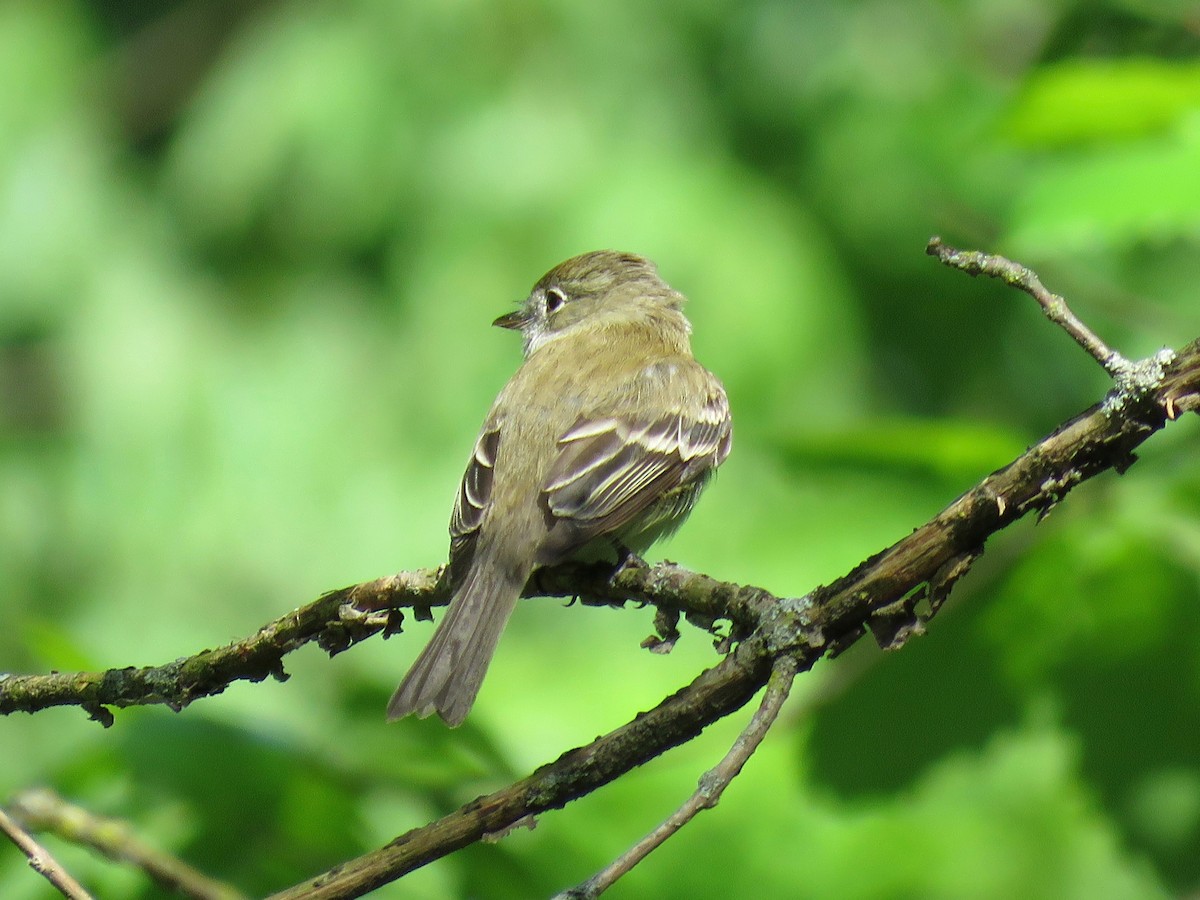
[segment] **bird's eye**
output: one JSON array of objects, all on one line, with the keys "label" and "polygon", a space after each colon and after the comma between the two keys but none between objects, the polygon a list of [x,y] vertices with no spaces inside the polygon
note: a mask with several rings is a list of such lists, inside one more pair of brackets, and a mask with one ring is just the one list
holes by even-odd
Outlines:
[{"label": "bird's eye", "polygon": [[545,302],[547,313],[552,314],[558,311],[566,302],[567,298],[564,292],[560,289],[556,287],[552,287],[545,290]]}]

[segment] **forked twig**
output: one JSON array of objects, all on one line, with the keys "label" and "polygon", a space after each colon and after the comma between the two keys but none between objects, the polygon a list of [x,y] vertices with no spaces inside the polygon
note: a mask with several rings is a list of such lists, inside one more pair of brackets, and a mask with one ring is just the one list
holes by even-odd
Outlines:
[{"label": "forked twig", "polygon": [[[998,255],[974,251],[966,251],[951,247],[935,236],[928,241],[926,252],[947,266],[961,270],[973,276],[981,274],[1001,280],[1033,297],[1049,319],[1065,331],[1108,372],[1115,382],[1116,389],[1105,402],[1106,409],[1113,410],[1132,400],[1140,400],[1160,386],[1168,364],[1176,358],[1175,352],[1167,347],[1145,360],[1132,361],[1109,347],[1071,311],[1063,297],[1049,291],[1034,272],[1025,266]],[[1177,418],[1170,395],[1164,403],[1168,418]]]},{"label": "forked twig", "polygon": [[126,862],[140,869],[162,887],[195,900],[242,900],[243,895],[232,887],[203,874],[181,860],[150,846],[135,836],[123,822],[95,814],[65,800],[48,789],[33,789],[18,794],[9,805],[9,809],[27,828],[55,833],[64,839],[100,852],[109,858]]},{"label": "forked twig", "polygon": [[961,250],[946,244],[936,235],[928,241],[926,252],[951,268],[956,268],[973,276],[981,274],[998,279],[1029,294],[1041,307],[1048,318],[1061,327],[1114,377],[1121,377],[1130,364],[1122,355],[1108,347],[1095,333],[1073,314],[1063,297],[1049,291],[1032,270],[1005,257],[973,250]]},{"label": "forked twig", "polygon": [[699,779],[697,790],[674,813],[627,851],[591,878],[574,888],[558,894],[554,900],[592,900],[597,897],[683,827],[701,811],[715,807],[725,789],[738,774],[758,747],[776,719],[788,695],[797,672],[797,662],[789,654],[776,659],[762,702],[746,727],[722,760]]},{"label": "forked twig", "polygon": [[27,857],[30,867],[47,879],[62,895],[73,900],[92,900],[92,895],[61,866],[53,856],[11,818],[4,809],[0,807],[0,828]]},{"label": "forked twig", "polygon": [[[1124,471],[1135,459],[1133,451],[1170,420],[1200,408],[1200,340],[1134,364],[1105,347],[1030,271],[998,256],[954,250],[933,239],[928,252],[961,271],[998,277],[1030,294],[1117,379],[1117,389],[960,496],[933,519],[835,581],[800,599],[778,597],[756,587],[720,582],[669,564],[600,575],[572,565],[541,572],[526,590],[539,595],[582,596],[615,605],[635,598],[696,621],[731,620],[737,635],[732,652],[650,711],[545,765],[519,781],[474,800],[438,820],[400,835],[389,843],[284,890],[279,898],[355,898],[474,842],[585,795],[664,752],[697,736],[706,726],[741,707],[769,682],[763,705],[723,762],[703,778],[696,797],[606,871],[628,859],[624,872],[701,809],[712,806],[770,727],[796,671],[806,670],[829,651],[842,651],[870,629],[892,646],[925,623],[914,607],[922,597],[933,610],[975,559],[990,536],[1030,512],[1044,513],[1077,485],[1109,469]],[[112,719],[107,707],[163,702],[179,710],[198,697],[218,693],[236,679],[283,678],[282,658],[312,640],[333,654],[399,624],[386,611],[406,607],[421,615],[447,599],[438,570],[420,570],[337,591],[268,624],[254,636],[162,666],[91,673],[0,677],[0,714],[73,704]],[[568,896],[595,896],[616,878],[600,884],[603,872]]]}]

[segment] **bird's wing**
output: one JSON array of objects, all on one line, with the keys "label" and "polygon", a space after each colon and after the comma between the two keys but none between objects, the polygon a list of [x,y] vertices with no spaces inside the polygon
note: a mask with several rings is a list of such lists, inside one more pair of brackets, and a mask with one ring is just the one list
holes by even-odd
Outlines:
[{"label": "bird's wing", "polygon": [[452,581],[456,584],[469,568],[484,513],[491,500],[496,458],[500,437],[500,427],[491,427],[490,419],[477,440],[463,477],[450,522],[451,546],[450,556]]},{"label": "bird's wing", "polygon": [[557,456],[543,486],[543,497],[550,531],[544,555],[559,556],[601,535],[619,532],[662,496],[707,474],[724,460],[730,449],[731,427],[728,402],[721,386],[712,377],[704,404],[685,411],[683,405],[652,418],[629,414],[579,418],[559,439]]}]

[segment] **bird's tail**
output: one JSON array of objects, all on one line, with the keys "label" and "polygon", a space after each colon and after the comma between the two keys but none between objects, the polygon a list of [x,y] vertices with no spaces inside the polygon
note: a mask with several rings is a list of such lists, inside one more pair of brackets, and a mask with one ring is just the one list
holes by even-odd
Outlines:
[{"label": "bird's tail", "polygon": [[483,565],[476,560],[463,583],[455,593],[444,618],[390,700],[387,711],[388,720],[392,721],[414,713],[423,719],[436,711],[451,728],[462,723],[472,706],[504,628],[514,609],[529,573],[506,572],[508,567]]}]

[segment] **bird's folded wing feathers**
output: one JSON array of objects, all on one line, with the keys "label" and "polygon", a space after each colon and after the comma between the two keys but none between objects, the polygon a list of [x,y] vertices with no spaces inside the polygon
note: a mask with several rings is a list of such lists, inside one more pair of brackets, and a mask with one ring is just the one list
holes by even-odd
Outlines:
[{"label": "bird's folded wing feathers", "polygon": [[701,476],[722,462],[729,451],[730,429],[728,403],[722,390],[711,391],[705,404],[694,411],[674,410],[646,422],[631,416],[582,417],[558,440],[559,452],[543,487],[547,511],[556,519],[573,521],[581,539],[620,530],[662,495]]},{"label": "bird's folded wing feathers", "polygon": [[450,560],[452,583],[460,583],[470,566],[484,513],[491,501],[497,450],[499,446],[500,428],[485,429],[478,438],[462,480],[450,522],[451,546]]}]

